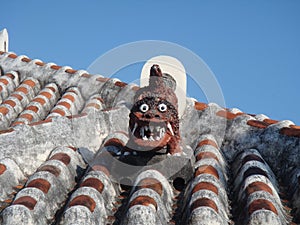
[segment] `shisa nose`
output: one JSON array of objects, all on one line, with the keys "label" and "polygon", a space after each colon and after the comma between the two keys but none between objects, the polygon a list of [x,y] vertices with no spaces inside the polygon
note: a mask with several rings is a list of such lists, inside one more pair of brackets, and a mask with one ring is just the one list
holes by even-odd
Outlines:
[{"label": "shisa nose", "polygon": [[156,110],[151,110],[145,114],[145,118],[150,119],[154,118],[158,118],[159,120],[160,116],[157,112]]}]

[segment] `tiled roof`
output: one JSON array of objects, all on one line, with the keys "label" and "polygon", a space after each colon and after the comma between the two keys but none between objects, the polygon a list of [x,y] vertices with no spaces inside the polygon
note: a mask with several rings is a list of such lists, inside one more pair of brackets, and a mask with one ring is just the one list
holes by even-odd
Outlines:
[{"label": "tiled roof", "polygon": [[[112,178],[112,172],[107,159],[111,156],[118,157],[128,140],[128,116],[135,92],[140,88],[135,85],[124,83],[117,79],[111,79],[96,75],[90,75],[86,71],[63,67],[7,52],[0,52],[0,193],[0,224],[191,224],[300,224],[300,127],[289,121],[275,121],[264,115],[251,115],[236,109],[225,109],[213,103],[206,104],[187,97],[187,105],[180,123],[180,130],[184,147],[192,152],[190,160],[171,156],[171,165],[183,161],[192,164],[172,177],[166,176],[164,168],[146,168],[129,178],[129,185],[121,184]],[[138,155],[132,157],[139,160]]]}]

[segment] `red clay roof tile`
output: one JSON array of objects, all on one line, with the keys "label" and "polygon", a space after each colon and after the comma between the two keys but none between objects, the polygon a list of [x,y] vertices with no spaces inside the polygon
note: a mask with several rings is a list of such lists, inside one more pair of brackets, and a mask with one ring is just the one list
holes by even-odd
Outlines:
[{"label": "red clay roof tile", "polygon": [[100,171],[107,175],[108,177],[110,174],[109,170],[104,166],[102,165],[93,165],[92,168],[92,170],[96,171]]},{"label": "red clay roof tile", "polygon": [[77,72],[77,70],[71,69],[66,69],[65,71],[66,73],[73,74]]},{"label": "red clay roof tile", "polygon": [[120,81],[117,81],[115,84],[116,86],[120,87],[124,87],[128,84]]},{"label": "red clay roof tile", "polygon": [[9,110],[8,108],[4,106],[0,106],[0,113],[3,115],[8,115],[6,114],[10,111]]},{"label": "red clay roof tile", "polygon": [[13,93],[11,96],[16,98],[20,101],[22,101],[23,97],[19,94],[17,93]]},{"label": "red clay roof tile", "polygon": [[38,61],[34,63],[39,66],[44,66],[46,64],[43,62]]},{"label": "red clay roof tile", "polygon": [[195,172],[195,177],[196,177],[202,174],[209,174],[214,176],[218,179],[219,179],[219,175],[218,172],[213,166],[209,165],[203,165],[199,167],[198,167]]},{"label": "red clay roof tile", "polygon": [[16,106],[16,102],[10,99],[8,100],[6,100],[2,103],[5,104],[12,106],[10,107],[15,107]]},{"label": "red clay roof tile", "polygon": [[41,166],[37,171],[46,171],[56,176],[56,177],[60,175],[61,172],[60,169],[52,165],[43,165],[45,166]]},{"label": "red clay roof tile", "polygon": [[26,84],[33,88],[36,84],[33,80],[27,79],[25,80],[24,80],[23,84]]},{"label": "red clay roof tile", "polygon": [[216,204],[213,200],[206,198],[200,198],[198,199],[192,203],[191,207],[191,211],[192,211],[200,207],[207,207],[211,208],[217,212],[217,213],[219,212],[218,208]]},{"label": "red clay roof tile", "polygon": [[102,193],[103,189],[104,189],[104,185],[99,179],[95,178],[87,178],[89,179],[85,179],[80,185],[80,187],[91,187],[95,189],[100,193]]},{"label": "red clay roof tile", "polygon": [[29,196],[25,196],[21,197],[15,200],[12,204],[15,205],[23,205],[28,208],[28,209],[33,210],[35,206],[37,203],[37,201],[33,198]]},{"label": "red clay roof tile", "polygon": [[18,56],[15,54],[12,53],[8,55],[9,58],[16,59]]},{"label": "red clay roof tile", "polygon": [[195,102],[194,107],[196,110],[203,110],[207,108],[209,106],[205,103],[197,102]]},{"label": "red clay roof tile", "polygon": [[28,62],[27,63],[33,60],[30,59],[25,57],[24,56],[21,60],[24,62]]},{"label": "red clay roof tile", "polygon": [[47,180],[39,178],[40,179],[35,179],[29,182],[26,186],[27,187],[34,187],[40,189],[43,193],[47,194],[51,186],[51,185]]},{"label": "red clay roof tile", "polygon": [[5,134],[13,132],[15,130],[12,128],[11,128],[4,130],[0,130],[0,134]]},{"label": "red clay roof tile", "polygon": [[75,98],[71,95],[69,94],[65,94],[63,97],[63,98],[71,100],[73,102],[75,102]]},{"label": "red clay roof tile", "polygon": [[109,78],[99,77],[95,80],[101,82],[106,82],[110,79]]},{"label": "red clay roof tile", "polygon": [[258,128],[262,128],[263,129],[269,126],[270,125],[262,121],[254,120],[248,120],[247,123],[247,125]]},{"label": "red clay roof tile", "polygon": [[37,102],[41,104],[42,105],[44,105],[46,103],[44,99],[40,97],[36,97],[38,98],[35,98],[31,101],[36,102]]},{"label": "red clay roof tile", "polygon": [[83,206],[87,207],[91,212],[95,212],[94,211],[96,207],[96,202],[89,196],[85,195],[82,195],[78,196],[72,199],[69,204],[69,207],[76,206],[80,205]]},{"label": "red clay roof tile", "polygon": [[253,193],[259,191],[264,191],[270,193],[272,195],[274,194],[271,188],[265,183],[259,181],[251,183],[247,186],[246,191],[248,196]]},{"label": "red clay roof tile", "polygon": [[[218,178],[224,174],[211,165],[204,165],[199,167],[195,171],[195,179],[210,177],[214,182],[218,182],[209,175]],[[146,177],[139,182],[137,190],[144,188],[149,188],[153,190],[161,196],[164,194],[163,184],[154,178]],[[250,214],[261,209],[266,209],[278,214],[278,209],[274,206],[272,202],[264,199],[257,199],[250,204],[248,210]],[[244,191],[247,197],[257,191],[263,191],[274,195],[274,189],[264,182],[258,181],[249,184]],[[203,179],[192,188],[192,194],[202,190],[208,190],[218,195],[223,193],[215,183]],[[96,209],[96,201],[89,196],[81,195],[72,199],[69,206],[84,205],[92,212]],[[202,206],[209,207],[220,213],[221,209],[212,199],[202,197],[193,202],[191,208],[192,210]],[[131,201],[129,207],[136,205],[154,205],[157,210],[158,204],[155,199],[148,196],[138,196]],[[52,185],[46,180],[41,178],[30,181],[26,187],[35,187],[47,194]],[[79,185],[82,187],[89,187],[94,188],[101,193],[104,191],[104,183],[97,178],[88,178]],[[243,177],[244,180],[251,176],[262,175],[268,178],[269,172],[257,167],[251,167],[244,172]],[[260,128],[265,128],[272,124],[278,123],[278,121],[270,119],[265,119],[262,121],[252,120],[246,121],[249,126]],[[33,210],[37,202],[33,197],[26,196],[17,199],[13,204],[21,204]],[[300,126],[290,125],[292,126],[280,129],[281,134],[294,137],[300,137]],[[219,161],[221,157],[215,153],[201,149],[200,153],[196,155],[197,161],[210,158]],[[71,161],[71,157],[65,153],[56,153],[49,160],[59,160],[68,166]],[[255,161],[265,163],[262,157],[255,154],[249,154],[238,162],[243,165],[251,161]],[[36,171],[47,171],[58,177],[61,172],[58,167],[50,165],[43,165]],[[240,115],[244,115],[243,112],[234,113],[224,110],[220,110],[215,115],[229,119],[233,119]],[[72,94],[68,94],[63,97],[69,99],[57,105],[63,105],[68,108],[72,107],[70,102],[78,101]],[[111,145],[117,145],[122,147],[126,144],[117,138],[112,138],[107,140],[104,146]],[[206,139],[199,143],[197,147],[208,145],[214,146],[218,150],[218,145],[214,140]],[[91,169],[95,171],[101,171],[109,177],[109,171],[104,165],[94,165]],[[210,106],[204,103],[195,102],[193,107],[197,110],[204,110]],[[29,87],[25,85],[17,88],[16,91],[20,91],[26,94],[32,94],[32,89],[28,90]],[[45,99],[37,97],[31,102],[36,102],[42,105],[46,104]],[[26,109],[36,113],[39,107],[30,104]],[[31,80],[25,80],[23,83],[35,88],[35,82]],[[0,113],[6,115],[9,109],[0,105]],[[11,96],[21,101],[24,97],[14,92]],[[49,99],[53,98],[54,95],[46,91],[42,95]],[[46,122],[51,122],[51,118],[46,120],[30,124],[31,126],[45,123]],[[119,87],[123,87],[128,84],[118,81],[113,84]],[[66,115],[66,113],[58,107],[52,111],[61,114]],[[111,79],[98,76],[97,81],[106,82]],[[58,70],[63,67],[51,64],[50,69]],[[13,107],[17,104],[12,99],[8,99],[8,104]],[[0,82],[9,86],[9,80],[0,78]],[[32,115],[28,113],[20,116],[28,119],[32,119]],[[4,164],[0,164],[0,175],[6,171],[6,167],[2,168]],[[99,108],[100,106],[92,102],[85,105],[93,107]],[[66,69],[66,73],[74,74],[78,70]],[[73,117],[68,115],[68,118],[74,118],[84,116],[87,114],[78,114]],[[20,60],[30,63],[31,59],[24,57]],[[8,130],[0,131],[0,134],[15,131],[12,129]],[[12,59],[18,58],[14,53],[7,56]],[[79,76],[90,78],[90,74],[84,73]],[[36,65],[43,66],[47,64],[41,62],[35,62]],[[136,91],[140,87],[134,86],[131,88]],[[57,89],[49,87],[53,92],[57,92]],[[202,174],[206,174],[207,176],[196,177]],[[105,101],[97,97],[102,103]],[[78,94],[75,90],[69,91]],[[88,99],[85,95],[84,99]],[[0,54],[5,54],[1,51]]]},{"label": "red clay roof tile", "polygon": [[26,107],[26,110],[29,110],[34,112],[37,113],[39,109],[38,107],[33,105],[28,105],[30,106]]},{"label": "red clay roof tile", "polygon": [[152,198],[148,196],[139,196],[137,197],[130,202],[129,207],[130,208],[136,205],[141,205],[146,206],[153,205],[157,211],[157,205],[156,201]]},{"label": "red clay roof tile", "polygon": [[300,129],[298,128],[282,128],[280,131],[280,133],[287,136],[296,137],[300,137]]},{"label": "red clay roof tile", "polygon": [[194,187],[192,191],[192,194],[200,190],[209,190],[213,192],[218,195],[219,192],[217,187],[213,184],[209,182],[200,182],[198,183],[194,186]]},{"label": "red clay roof tile", "polygon": [[218,146],[216,142],[212,140],[208,139],[206,139],[201,141],[200,141],[197,146],[197,148],[205,145],[210,145],[216,147],[214,148],[218,148]]},{"label": "red clay roof tile", "polygon": [[63,67],[56,65],[51,65],[50,68],[56,70],[58,70]]},{"label": "red clay roof tile", "polygon": [[71,107],[71,106],[68,102],[62,101],[58,102],[57,105],[59,105],[63,106],[68,109],[72,108]]},{"label": "red clay roof tile", "polygon": [[163,187],[161,183],[157,179],[153,178],[145,178],[141,180],[138,184],[138,189],[144,188],[148,188],[153,190],[159,194],[161,196],[163,192]]},{"label": "red clay roof tile", "polygon": [[216,115],[230,120],[236,118],[238,115],[225,110],[221,110],[217,112]]},{"label": "red clay roof tile", "polygon": [[52,94],[48,92],[44,91],[43,91],[38,94],[46,97],[46,98],[50,99],[52,96]]},{"label": "red clay roof tile", "polygon": [[0,77],[0,82],[6,85],[10,84],[9,83],[8,80],[1,78]]},{"label": "red clay roof tile", "polygon": [[89,78],[93,76],[87,73],[84,73],[79,76],[87,78]]},{"label": "red clay roof tile", "polygon": [[86,105],[86,109],[88,107],[92,107],[97,109],[101,109],[101,106],[99,104],[95,103],[90,103]]},{"label": "red clay roof tile", "polygon": [[268,200],[264,199],[257,199],[250,203],[250,204],[248,208],[248,212],[250,215],[254,213],[255,211],[260,210],[269,210],[273,212],[277,215],[278,215],[277,209],[276,208],[273,204],[273,203]]},{"label": "red clay roof tile", "polygon": [[217,156],[213,153],[211,152],[207,152],[203,151],[196,155],[196,161],[198,161],[202,159],[211,158],[212,158],[219,162],[219,160]]},{"label": "red clay roof tile", "polygon": [[66,165],[67,165],[69,164],[71,160],[70,156],[65,153],[56,153],[56,154],[52,156],[49,160],[57,160],[62,162]]},{"label": "red clay roof tile", "polygon": [[105,146],[109,146],[124,147],[125,145],[125,143],[121,140],[117,138],[112,138],[108,140],[107,140],[104,145]]},{"label": "red clay roof tile", "polygon": [[28,120],[29,122],[33,120],[33,115],[32,115],[28,113],[20,115],[20,118],[24,118]]},{"label": "red clay roof tile", "polygon": [[28,93],[28,89],[26,87],[22,86],[20,87],[19,87],[15,90],[18,92],[23,92],[26,96]]},{"label": "red clay roof tile", "polygon": [[6,170],[6,166],[4,164],[0,164],[0,175],[2,175]]},{"label": "red clay roof tile", "polygon": [[278,120],[266,119],[264,119],[263,122],[264,122],[271,125],[271,124],[275,124],[279,122]]}]

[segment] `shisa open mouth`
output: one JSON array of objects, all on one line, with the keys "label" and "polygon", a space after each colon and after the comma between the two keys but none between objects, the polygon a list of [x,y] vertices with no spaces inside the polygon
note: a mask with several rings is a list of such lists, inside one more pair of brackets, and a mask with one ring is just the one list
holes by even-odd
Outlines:
[{"label": "shisa open mouth", "polygon": [[154,120],[156,121],[150,120],[141,120],[135,119],[130,128],[131,132],[131,136],[133,137],[133,141],[137,144],[141,146],[150,147],[154,148],[157,147],[161,147],[165,145],[170,140],[171,136],[174,136],[174,132],[172,126],[169,122]]}]

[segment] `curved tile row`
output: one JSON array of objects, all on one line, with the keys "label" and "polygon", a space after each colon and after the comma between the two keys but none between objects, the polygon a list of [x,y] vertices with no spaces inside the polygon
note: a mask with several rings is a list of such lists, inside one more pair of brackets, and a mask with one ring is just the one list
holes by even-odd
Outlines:
[{"label": "curved tile row", "polygon": [[78,188],[72,195],[69,201],[60,221],[60,224],[72,224],[77,223],[82,224],[86,223],[91,224],[107,224],[109,218],[113,217],[116,199],[120,191],[118,186],[114,183],[112,181],[109,168],[110,168],[110,155],[120,151],[119,147],[124,145],[122,136],[119,132],[109,135],[104,141],[96,156],[91,159],[90,166],[87,172],[80,183]]},{"label": "curved tile row", "polygon": [[17,86],[19,86],[19,74],[15,71],[11,71],[5,74],[0,76],[0,104],[14,91]]},{"label": "curved tile row", "polygon": [[113,107],[118,104],[125,99],[129,100],[133,98],[135,91],[139,88],[135,85],[129,85],[115,78],[105,78],[99,75],[94,76],[83,70],[75,70],[69,67],[65,67],[59,66],[53,63],[45,63],[39,60],[35,59],[31,59],[26,56],[21,55],[19,56],[14,53],[10,52],[0,52],[0,62],[6,65],[2,68],[6,71],[10,70],[10,66],[18,70],[22,73],[22,77],[27,77],[31,70],[36,72],[33,76],[38,78],[42,82],[47,82],[49,79],[54,81],[64,90],[69,86],[68,83],[72,86],[77,86],[82,89],[82,94],[86,100],[92,95],[98,92],[105,101],[107,107]]},{"label": "curved tile row", "polygon": [[[13,53],[2,53],[0,57],[0,61],[5,62],[5,71],[9,70],[12,63],[14,68],[20,72],[22,79],[31,76],[38,79],[42,84],[50,82],[56,83],[63,93],[70,87],[78,87],[84,99],[89,99],[92,95],[99,94],[101,98],[105,100],[105,107],[111,108],[126,103],[131,102],[138,87],[133,84],[129,85],[115,78],[105,78],[99,75],[91,75],[82,70],[75,70],[69,67],[64,67],[58,66],[52,63],[45,63],[38,60],[32,60],[25,56],[18,56]],[[55,116],[63,115],[65,110],[57,110]],[[28,117],[32,116],[29,112]]]},{"label": "curved tile row", "polygon": [[233,189],[233,193],[235,193],[236,199],[235,210],[238,224],[246,224],[250,225],[259,224],[287,224],[286,216],[279,196],[275,177],[273,173],[258,151],[255,149],[248,149],[241,152],[236,156],[233,165],[234,182]]},{"label": "curved tile row", "polygon": [[52,83],[50,83],[45,86],[38,94],[27,106],[24,111],[21,112],[21,113],[11,126],[15,126],[21,124],[27,124],[44,120],[59,98],[60,96],[58,88],[56,84]]},{"label": "curved tile row", "polygon": [[102,98],[100,94],[94,94],[96,95],[92,95],[86,103],[84,109],[83,108],[82,113],[87,113],[87,114],[99,111],[105,108],[104,100]]},{"label": "curved tile row", "polygon": [[15,191],[15,187],[16,188],[23,185],[22,184],[26,178],[21,170],[14,160],[13,160],[9,158],[2,158],[4,159],[0,159],[0,212],[2,207],[6,206],[5,201],[9,199],[11,194],[12,195]]},{"label": "curved tile row", "polygon": [[84,102],[79,89],[76,87],[71,87],[66,90],[66,91],[62,96],[61,98],[52,109],[50,113],[47,117],[47,119],[49,119],[53,117],[68,116],[79,114],[83,106]]},{"label": "curved tile row", "polygon": [[33,175],[30,176],[24,188],[20,191],[19,191],[11,205],[3,210],[1,216],[3,221],[3,225],[7,224],[38,224],[36,225],[48,224],[55,219],[55,214],[64,203],[69,192],[73,189],[76,184],[76,178],[78,175],[78,170],[81,168],[85,168],[85,164],[79,153],[73,147],[56,147],[51,153],[47,161],[42,164]]},{"label": "curved tile row", "polygon": [[0,129],[5,129],[9,127],[12,121],[14,121],[17,117],[29,103],[36,95],[40,89],[40,84],[38,80],[33,78],[28,78],[24,80],[6,100],[4,100],[0,106],[0,119],[1,117],[0,125]]},{"label": "curved tile row", "polygon": [[78,188],[72,195],[67,205],[66,209],[63,213],[60,223],[65,225],[70,224],[106,224],[108,216],[112,215],[112,211],[114,206],[113,203],[118,193],[118,191],[114,184],[110,181],[108,170],[102,165],[94,164],[89,170],[80,183]]},{"label": "curved tile row", "polygon": [[286,174],[285,181],[288,185],[289,200],[290,199],[291,199],[292,215],[294,216],[293,221],[293,222],[300,223],[300,168],[294,168],[292,172],[290,174]]},{"label": "curved tile row", "polygon": [[[247,125],[260,129],[265,129],[274,124],[279,124],[281,121],[271,119],[266,116],[262,114],[255,115],[249,114],[244,113],[239,110],[233,109],[235,110],[228,110],[224,109],[217,112],[216,115],[220,117],[223,117],[229,120],[232,120],[239,116],[241,116],[248,115],[253,117],[247,121]],[[293,124],[288,125],[290,126],[280,128],[280,134],[291,137],[300,137],[300,126],[297,126]]]},{"label": "curved tile row", "polygon": [[106,79],[106,80],[101,89],[99,93],[102,98],[105,99],[105,103],[107,104],[107,107],[113,107],[112,102],[113,104],[114,99],[117,95],[120,90],[125,86],[128,84],[123,83],[126,85],[115,85],[121,82],[119,81],[121,80],[114,78],[110,78],[112,79],[103,78]]},{"label": "curved tile row", "polygon": [[173,193],[172,188],[164,176],[159,172],[155,170],[147,170],[140,173],[136,179],[132,190],[127,208],[126,214],[122,224],[126,225],[143,224],[151,224],[155,225],[162,224],[160,225],[168,224],[171,219],[172,213]]},{"label": "curved tile row", "polygon": [[216,141],[212,135],[203,135],[200,139],[194,154],[196,158],[194,178],[188,188],[186,205],[188,210],[185,212],[186,222],[191,225],[202,223],[200,224],[229,224],[229,209],[227,193],[226,192],[227,174],[226,164],[222,154],[220,151]]},{"label": "curved tile row", "polygon": [[115,155],[125,144],[127,139],[123,141],[124,135],[119,132],[109,135],[103,142],[102,146],[98,151],[98,152],[93,158],[89,158],[90,162],[89,169],[79,184],[79,188],[73,193],[60,219],[60,224],[86,224],[84,223],[93,224],[107,224],[109,219],[113,217],[116,199],[120,191],[115,182],[112,182],[110,171],[111,154]]}]

